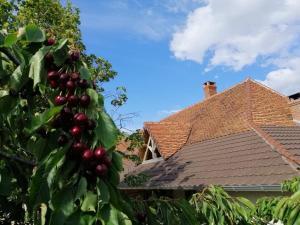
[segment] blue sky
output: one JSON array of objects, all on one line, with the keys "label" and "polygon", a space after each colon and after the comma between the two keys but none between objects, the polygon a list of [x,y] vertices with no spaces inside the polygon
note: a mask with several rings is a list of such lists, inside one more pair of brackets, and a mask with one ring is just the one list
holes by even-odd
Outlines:
[{"label": "blue sky", "polygon": [[[249,77],[261,81],[265,84],[285,94],[290,94],[300,90],[300,84],[298,60],[299,23],[300,7],[296,0],[291,6],[291,0],[277,0],[273,2],[265,0],[226,0],[222,1],[212,0],[93,0],[86,1],[73,0],[72,3],[81,10],[81,30],[88,52],[101,56],[109,60],[118,74],[118,78],[104,85],[108,93],[118,86],[126,86],[128,93],[128,102],[118,110],[118,114],[137,113],[137,117],[125,124],[127,128],[133,130],[142,127],[144,121],[156,121],[178,110],[202,100],[203,96],[202,84],[207,80],[216,81],[219,92]],[[107,103],[108,112],[113,109]]]}]

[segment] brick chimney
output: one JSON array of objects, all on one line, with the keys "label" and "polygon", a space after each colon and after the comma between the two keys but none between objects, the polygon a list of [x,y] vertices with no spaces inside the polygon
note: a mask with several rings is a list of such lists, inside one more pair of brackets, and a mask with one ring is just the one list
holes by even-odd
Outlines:
[{"label": "brick chimney", "polygon": [[217,92],[217,88],[215,82],[210,81],[206,81],[208,82],[205,82],[203,86],[205,96],[205,100],[206,99],[216,94]]}]

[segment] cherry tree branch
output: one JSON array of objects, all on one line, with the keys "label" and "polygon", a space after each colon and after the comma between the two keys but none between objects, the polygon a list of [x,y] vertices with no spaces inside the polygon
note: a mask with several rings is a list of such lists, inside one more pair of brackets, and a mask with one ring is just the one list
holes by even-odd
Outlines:
[{"label": "cherry tree branch", "polygon": [[11,53],[9,50],[3,47],[0,47],[0,52],[4,53],[12,62],[18,66],[19,64],[20,66],[20,63],[18,59],[12,54]]},{"label": "cherry tree branch", "polygon": [[25,165],[33,167],[36,166],[36,163],[32,161],[28,160],[26,160],[17,156],[8,154],[0,151],[0,158],[8,159],[11,160],[16,161],[20,163],[25,164]]}]

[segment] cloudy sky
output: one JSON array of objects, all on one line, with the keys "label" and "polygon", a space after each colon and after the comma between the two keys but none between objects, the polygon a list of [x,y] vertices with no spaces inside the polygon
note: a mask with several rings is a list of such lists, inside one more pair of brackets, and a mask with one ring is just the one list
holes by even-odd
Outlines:
[{"label": "cloudy sky", "polygon": [[[117,86],[125,86],[128,91],[129,101],[119,110],[120,114],[135,113],[139,116],[125,125],[130,129],[141,128],[144,121],[156,121],[191,104],[201,101],[203,97],[202,85],[206,80],[216,81],[219,92],[250,77],[286,95],[300,92],[300,0],[108,0],[91,0],[87,1],[73,0],[74,5],[81,9],[81,26],[83,37],[89,52],[102,56],[109,60],[119,75],[115,80],[105,85],[106,89],[112,91]],[[108,111],[112,110],[108,104]]]}]

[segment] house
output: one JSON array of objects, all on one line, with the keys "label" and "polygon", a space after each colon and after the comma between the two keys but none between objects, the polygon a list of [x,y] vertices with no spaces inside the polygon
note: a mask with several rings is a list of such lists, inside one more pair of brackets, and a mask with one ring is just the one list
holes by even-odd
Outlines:
[{"label": "house", "polygon": [[119,188],[128,191],[147,191],[158,190],[172,193],[177,197],[194,191],[198,191],[211,184],[220,185],[233,196],[243,196],[253,200],[262,196],[281,194],[281,182],[300,175],[300,94],[288,98],[253,80],[248,79],[218,94],[215,82],[204,82],[205,100],[184,109],[157,122],[146,122],[144,126],[145,138],[147,147],[143,155],[143,163],[133,169],[129,174],[147,174],[148,180],[138,186],[130,187],[123,182]]}]

